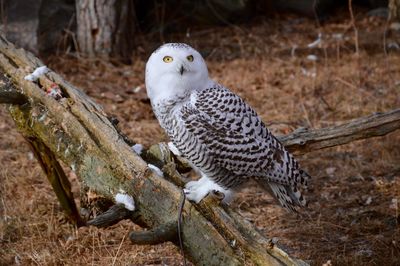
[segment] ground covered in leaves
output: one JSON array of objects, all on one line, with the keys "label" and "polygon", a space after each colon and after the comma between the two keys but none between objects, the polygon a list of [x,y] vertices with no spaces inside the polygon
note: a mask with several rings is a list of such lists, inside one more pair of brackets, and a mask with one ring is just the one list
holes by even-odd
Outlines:
[{"label": "ground covered in leaves", "polygon": [[[164,36],[166,40],[190,43],[204,54],[213,78],[232,89],[254,107],[275,134],[286,134],[300,127],[315,128],[337,125],[358,117],[400,108],[400,56],[398,32],[390,28],[384,19],[367,16],[362,11],[356,15],[357,38],[347,15],[338,15],[317,26],[314,20],[291,16],[257,21],[252,24],[193,30],[183,35]],[[237,195],[232,207],[253,223],[267,236],[277,238],[279,243],[289,254],[316,265],[400,265],[400,251],[399,204],[400,198],[400,130],[383,137],[357,141],[347,145],[309,153],[299,157],[301,164],[313,177],[307,194],[309,207],[298,216],[285,212],[266,194],[258,188],[250,185]],[[75,228],[67,222],[51,188],[28,146],[15,129],[5,107],[1,107],[0,116],[0,265],[180,265],[182,260],[176,247],[168,243],[155,246],[133,246],[127,238],[127,232],[140,228],[126,221],[106,229],[90,227]],[[142,42],[133,58],[133,66],[74,57],[69,55],[44,59],[49,66],[103,105],[107,113],[118,118],[120,127],[130,138],[146,147],[166,139],[151,110],[144,88],[144,65],[149,53],[161,42]],[[70,173],[71,181],[77,177]],[[77,199],[80,193],[74,188]]]}]

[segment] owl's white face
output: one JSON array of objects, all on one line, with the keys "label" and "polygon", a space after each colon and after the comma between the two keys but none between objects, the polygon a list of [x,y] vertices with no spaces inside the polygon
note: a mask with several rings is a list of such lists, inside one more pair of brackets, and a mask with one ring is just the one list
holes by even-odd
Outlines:
[{"label": "owl's white face", "polygon": [[209,83],[208,71],[205,62],[200,53],[191,47],[185,44],[175,43],[169,43],[163,45],[152,53],[146,65],[146,77],[145,75],[147,93],[152,103],[181,96],[191,91],[205,88]]}]

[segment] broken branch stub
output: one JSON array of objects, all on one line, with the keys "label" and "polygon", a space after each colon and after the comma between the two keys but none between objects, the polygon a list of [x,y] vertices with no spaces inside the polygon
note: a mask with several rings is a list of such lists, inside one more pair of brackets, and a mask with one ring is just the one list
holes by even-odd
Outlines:
[{"label": "broken branch stub", "polygon": [[130,210],[126,209],[124,205],[122,204],[116,204],[111,207],[106,211],[97,216],[93,219],[88,221],[86,225],[92,225],[98,227],[108,227],[113,225],[117,223],[122,220],[131,218],[132,217],[132,213]]},{"label": "broken branch stub", "polygon": [[168,222],[157,226],[147,231],[134,231],[129,233],[129,237],[132,243],[140,245],[153,245],[163,243],[168,241],[175,242],[178,237],[177,222]]}]

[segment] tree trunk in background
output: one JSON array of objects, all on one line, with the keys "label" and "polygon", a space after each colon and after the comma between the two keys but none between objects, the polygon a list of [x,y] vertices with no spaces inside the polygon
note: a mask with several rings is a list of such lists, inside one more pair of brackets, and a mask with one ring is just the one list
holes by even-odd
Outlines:
[{"label": "tree trunk in background", "polygon": [[41,0],[39,10],[38,16],[37,39],[37,47],[40,55],[45,56],[54,53],[59,54],[71,49],[73,45],[73,40],[70,32],[74,32],[76,28],[75,13],[75,4],[73,0]]},{"label": "tree trunk in background", "polygon": [[400,18],[400,0],[389,0],[388,6],[389,8],[390,16],[390,20],[393,21],[398,21]]},{"label": "tree trunk in background", "polygon": [[76,0],[77,22],[77,38],[80,52],[90,57],[98,56],[107,58],[114,57],[125,61],[129,61],[133,47],[134,21],[134,6],[132,0]]}]

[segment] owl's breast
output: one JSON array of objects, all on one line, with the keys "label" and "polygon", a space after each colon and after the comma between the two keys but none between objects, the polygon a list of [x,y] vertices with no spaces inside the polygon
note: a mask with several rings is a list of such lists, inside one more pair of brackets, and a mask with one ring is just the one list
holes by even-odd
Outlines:
[{"label": "owl's breast", "polygon": [[158,119],[160,125],[166,132],[172,140],[180,131],[184,130],[183,126],[183,122],[181,118],[181,111],[183,104],[184,106],[184,101],[165,101],[153,106],[153,109],[157,119]]}]

